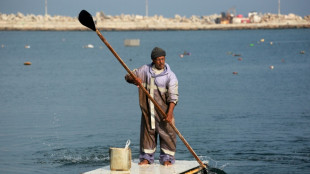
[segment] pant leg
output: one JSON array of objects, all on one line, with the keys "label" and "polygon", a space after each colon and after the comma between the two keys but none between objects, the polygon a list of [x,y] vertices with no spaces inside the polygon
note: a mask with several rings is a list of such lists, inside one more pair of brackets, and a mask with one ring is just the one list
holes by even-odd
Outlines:
[{"label": "pant leg", "polygon": [[[176,146],[176,134],[172,127],[171,127],[169,123],[162,121],[159,125],[158,130],[160,141],[160,159],[159,159],[162,164],[166,161],[170,161],[173,164],[175,162],[175,158]],[[174,125],[174,119],[172,122],[173,122]]]},{"label": "pant leg", "polygon": [[155,132],[155,128],[154,130],[150,129],[150,124],[149,120],[145,120],[149,118],[142,115],[141,120],[140,140],[140,155],[139,157],[140,161],[147,159],[150,163],[154,163],[154,155],[156,150],[157,140],[157,133]]}]

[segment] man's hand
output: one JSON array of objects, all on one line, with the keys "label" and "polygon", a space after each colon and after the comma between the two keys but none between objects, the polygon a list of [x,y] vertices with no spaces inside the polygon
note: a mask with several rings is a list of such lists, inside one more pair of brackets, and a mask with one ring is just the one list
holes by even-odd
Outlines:
[{"label": "man's hand", "polygon": [[140,78],[136,77],[135,81],[134,79],[134,83],[138,88],[140,83],[141,84],[142,84],[142,80]]},{"label": "man's hand", "polygon": [[127,74],[125,77],[125,80],[129,83],[136,85],[138,88],[139,86],[139,82],[141,85],[142,81],[141,79],[137,77],[134,79],[131,75]]},{"label": "man's hand", "polygon": [[167,116],[165,119],[166,122],[168,122],[172,123],[173,118],[173,114],[169,112],[166,114]]},{"label": "man's hand", "polygon": [[167,117],[163,120],[170,123],[172,123],[173,119],[173,112],[175,105],[175,103],[171,102],[170,104],[169,102],[169,106],[167,114],[166,113]]}]

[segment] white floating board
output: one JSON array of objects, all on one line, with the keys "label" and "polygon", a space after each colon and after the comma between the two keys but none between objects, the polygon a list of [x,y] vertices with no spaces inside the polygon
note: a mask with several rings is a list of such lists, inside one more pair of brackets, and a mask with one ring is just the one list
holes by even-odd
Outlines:
[{"label": "white floating board", "polygon": [[177,160],[176,161],[172,166],[166,166],[160,165],[158,161],[155,161],[155,163],[150,165],[138,165],[138,160],[134,160],[131,164],[131,168],[130,171],[112,171],[110,170],[110,166],[107,166],[84,173],[82,174],[178,174],[182,172],[186,171],[192,168],[199,166],[199,164],[197,161],[193,161]]},{"label": "white floating board", "polygon": [[127,46],[140,46],[140,40],[138,39],[127,39],[125,40],[124,41],[124,45]]}]

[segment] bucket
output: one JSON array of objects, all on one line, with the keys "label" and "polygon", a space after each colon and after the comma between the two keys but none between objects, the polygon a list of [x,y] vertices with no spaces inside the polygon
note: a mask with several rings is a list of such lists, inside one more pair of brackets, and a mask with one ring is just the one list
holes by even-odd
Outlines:
[{"label": "bucket", "polygon": [[131,149],[129,148],[110,148],[109,152],[110,158],[110,170],[113,171],[126,171],[130,170],[131,166]]}]

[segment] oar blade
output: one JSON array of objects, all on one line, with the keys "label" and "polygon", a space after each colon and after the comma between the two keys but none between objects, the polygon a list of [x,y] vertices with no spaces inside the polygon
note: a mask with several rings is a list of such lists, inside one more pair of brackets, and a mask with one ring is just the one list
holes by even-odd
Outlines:
[{"label": "oar blade", "polygon": [[[182,174],[226,174],[226,172],[218,168],[201,168],[201,166],[197,166],[197,167],[192,168],[186,171],[179,173]],[[207,165],[206,163],[205,165]]]},{"label": "oar blade", "polygon": [[226,174],[226,172],[220,169],[216,168],[211,168],[209,169],[203,169],[200,171],[192,174]]},{"label": "oar blade", "polygon": [[94,22],[92,17],[90,13],[89,14],[86,10],[82,10],[79,14],[78,20],[79,20],[81,24],[89,28],[94,31],[96,31],[95,23]]},{"label": "oar blade", "polygon": [[218,174],[226,174],[226,172],[220,169],[216,168],[211,168],[210,171],[211,172]]}]

